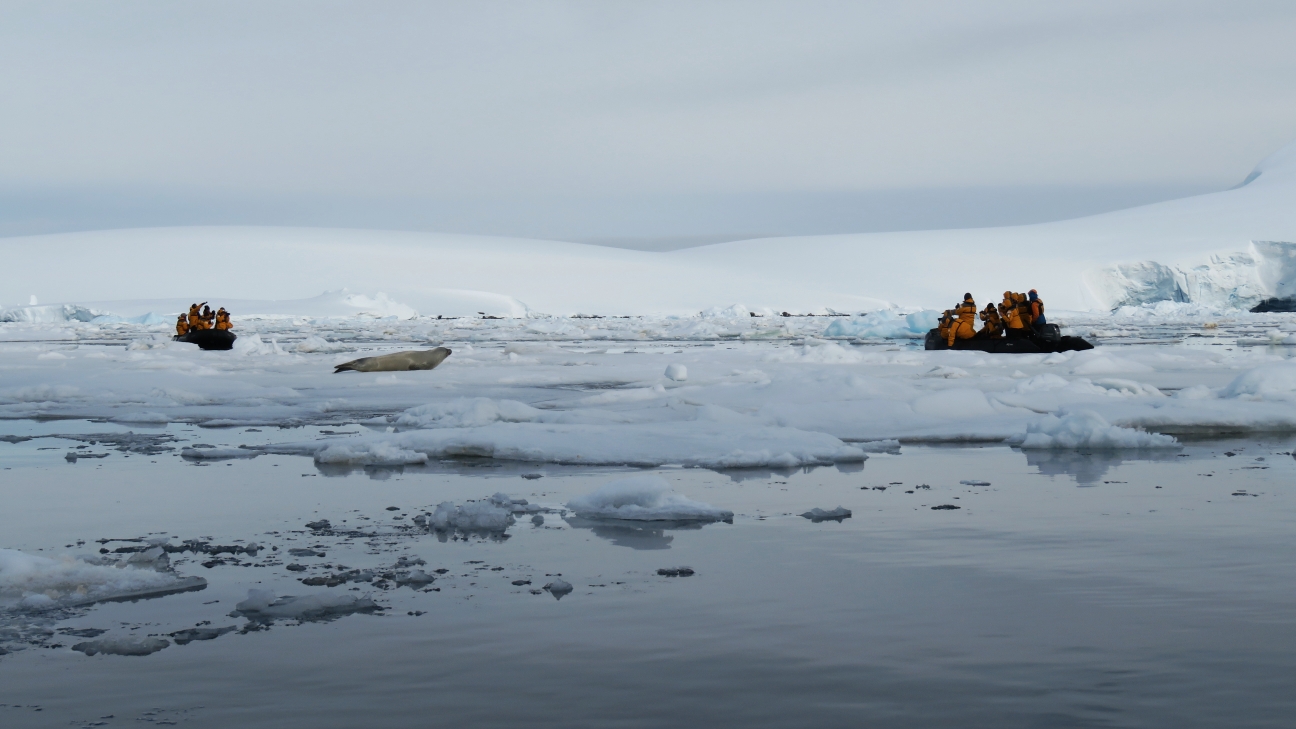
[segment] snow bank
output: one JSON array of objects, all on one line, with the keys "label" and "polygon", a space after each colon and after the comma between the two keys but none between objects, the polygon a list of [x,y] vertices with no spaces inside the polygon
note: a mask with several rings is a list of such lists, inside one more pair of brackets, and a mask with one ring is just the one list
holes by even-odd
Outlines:
[{"label": "snow bank", "polygon": [[1094,449],[1101,450],[1174,448],[1181,447],[1177,440],[1171,436],[1115,426],[1093,411],[1064,412],[1061,417],[1049,415],[1027,427],[1025,435],[1010,441],[1024,449],[1055,450]]},{"label": "snow bank", "polygon": [[137,568],[124,562],[120,564],[94,564],[85,559],[66,556],[51,558],[27,554],[17,550],[0,549],[0,602],[36,609],[106,600],[124,595],[177,587],[182,580],[173,573],[155,571],[151,560]]},{"label": "snow bank", "polygon": [[605,484],[589,494],[571,499],[566,506],[581,517],[646,521],[731,521],[733,512],[690,499],[675,492],[664,478],[652,474],[618,479]]}]

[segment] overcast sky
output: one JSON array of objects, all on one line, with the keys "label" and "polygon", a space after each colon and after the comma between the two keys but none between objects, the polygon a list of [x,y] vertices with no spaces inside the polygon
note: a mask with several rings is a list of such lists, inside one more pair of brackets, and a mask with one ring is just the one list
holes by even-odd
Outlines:
[{"label": "overcast sky", "polygon": [[0,1],[0,235],[135,225],[249,223],[401,228],[590,239],[825,232],[1030,222],[1232,186],[1263,157],[1296,137],[1296,2],[1039,2],[611,2],[322,2]]}]

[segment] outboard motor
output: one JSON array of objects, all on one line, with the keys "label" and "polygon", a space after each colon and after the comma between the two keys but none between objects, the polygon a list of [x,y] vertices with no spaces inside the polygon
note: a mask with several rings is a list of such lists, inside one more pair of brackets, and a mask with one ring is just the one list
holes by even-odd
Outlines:
[{"label": "outboard motor", "polygon": [[1059,325],[1053,324],[1044,324],[1036,327],[1036,333],[1042,341],[1052,344],[1060,343],[1062,337]]}]

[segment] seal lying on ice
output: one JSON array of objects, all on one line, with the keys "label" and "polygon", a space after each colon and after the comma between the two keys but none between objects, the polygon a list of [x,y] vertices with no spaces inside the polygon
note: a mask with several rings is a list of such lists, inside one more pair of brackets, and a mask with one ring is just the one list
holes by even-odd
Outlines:
[{"label": "seal lying on ice", "polygon": [[438,347],[434,349],[401,352],[378,356],[362,358],[336,365],[335,373],[346,371],[371,372],[422,370],[432,370],[452,354],[452,350],[444,347]]}]

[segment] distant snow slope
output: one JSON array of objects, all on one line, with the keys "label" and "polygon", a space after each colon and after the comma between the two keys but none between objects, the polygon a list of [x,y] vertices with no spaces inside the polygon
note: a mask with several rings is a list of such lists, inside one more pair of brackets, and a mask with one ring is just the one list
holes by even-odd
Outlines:
[{"label": "distant snow slope", "polygon": [[[1123,304],[1170,300],[1246,307],[1263,298],[1296,294],[1296,144],[1261,162],[1243,185],[1231,190],[1068,221],[1019,227],[760,239],[668,252],[647,252],[552,241],[381,231],[235,227],[169,228],[107,231],[0,239],[0,304],[18,305],[34,294],[43,302],[74,303],[123,316],[173,311],[188,301],[239,302],[239,313],[318,313],[325,307],[338,314],[416,311],[424,315],[489,314],[514,317],[530,311],[557,314],[695,313],[706,308],[736,304],[777,311],[866,311],[890,305],[945,308],[969,291],[984,302],[1007,290],[1038,288],[1053,309],[1109,309]],[[301,300],[346,289],[314,304]]]}]

